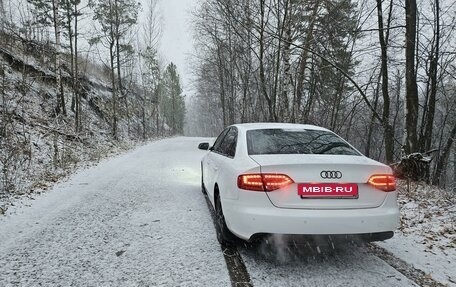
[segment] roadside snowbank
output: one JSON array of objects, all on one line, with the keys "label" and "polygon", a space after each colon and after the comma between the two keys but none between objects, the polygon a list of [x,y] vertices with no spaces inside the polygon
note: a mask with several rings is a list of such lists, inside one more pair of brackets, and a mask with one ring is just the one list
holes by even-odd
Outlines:
[{"label": "roadside snowbank", "polygon": [[441,190],[435,187],[420,183],[413,183],[399,182],[399,203],[401,210],[401,225],[394,238],[377,244],[416,268],[423,271],[436,280],[449,286],[456,286],[456,193]]}]

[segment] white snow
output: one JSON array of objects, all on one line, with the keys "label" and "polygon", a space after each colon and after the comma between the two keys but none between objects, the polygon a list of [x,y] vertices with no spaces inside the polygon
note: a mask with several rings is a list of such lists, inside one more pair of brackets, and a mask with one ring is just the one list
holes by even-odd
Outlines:
[{"label": "white snow", "polygon": [[456,286],[456,252],[455,248],[443,250],[434,248],[433,250],[429,250],[425,242],[421,236],[411,235],[404,235],[400,233],[395,235],[392,239],[377,244],[384,248],[414,267],[423,271],[433,278],[433,279],[449,286]]},{"label": "white snow", "polygon": [[456,286],[456,200],[454,194],[425,184],[412,183],[408,187],[406,182],[401,182],[399,186],[399,202],[401,209],[401,228],[396,234],[394,238],[378,244],[379,245],[416,268],[422,270],[434,279],[449,286]]},{"label": "white snow", "polygon": [[327,256],[323,255],[308,254],[305,246],[299,247],[292,249],[285,248],[281,250],[282,246],[278,245],[279,251],[270,251],[267,247],[261,246],[257,248],[242,250],[241,254],[253,282],[253,286],[398,286],[417,286],[415,284],[396,270],[377,257],[369,253],[361,246],[351,245],[343,246],[340,251]]}]

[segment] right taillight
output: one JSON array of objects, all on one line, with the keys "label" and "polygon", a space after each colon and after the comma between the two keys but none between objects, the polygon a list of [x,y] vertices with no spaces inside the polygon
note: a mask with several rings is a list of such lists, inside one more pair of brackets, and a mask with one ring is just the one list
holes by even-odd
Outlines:
[{"label": "right taillight", "polygon": [[396,181],[394,176],[392,175],[374,175],[369,178],[368,183],[372,186],[376,188],[387,192],[394,191],[396,190]]},{"label": "right taillight", "polygon": [[260,174],[246,174],[238,176],[238,186],[240,189],[258,191],[264,191],[268,192],[273,191],[287,186],[295,182],[288,176],[283,174],[264,174],[258,173]]}]

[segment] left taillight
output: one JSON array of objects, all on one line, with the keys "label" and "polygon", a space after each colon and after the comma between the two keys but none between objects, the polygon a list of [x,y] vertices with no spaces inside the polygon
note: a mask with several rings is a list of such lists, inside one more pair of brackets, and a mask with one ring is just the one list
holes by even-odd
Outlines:
[{"label": "left taillight", "polygon": [[392,175],[374,175],[369,178],[368,183],[369,184],[374,187],[383,191],[389,192],[391,191],[395,191],[396,189],[396,180],[394,176]]},{"label": "left taillight", "polygon": [[238,176],[238,187],[241,189],[257,191],[268,191],[266,192],[273,191],[287,186],[295,182],[289,176],[282,174],[263,174],[259,173],[257,174],[246,174]]}]

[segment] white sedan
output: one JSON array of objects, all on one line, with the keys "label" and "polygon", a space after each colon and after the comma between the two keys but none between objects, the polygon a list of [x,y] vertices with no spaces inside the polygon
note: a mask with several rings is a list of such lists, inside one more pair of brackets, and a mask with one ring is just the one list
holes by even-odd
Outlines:
[{"label": "white sedan", "polygon": [[268,234],[299,235],[350,235],[355,234],[368,241],[384,240],[392,237],[399,222],[399,213],[395,180],[390,167],[364,156],[352,146],[336,134],[324,128],[308,125],[267,123],[233,125],[227,128],[219,135],[212,147],[207,143],[201,143],[198,148],[209,151],[201,161],[202,186],[215,210],[217,238],[223,245],[235,242],[238,238],[251,241]]}]

